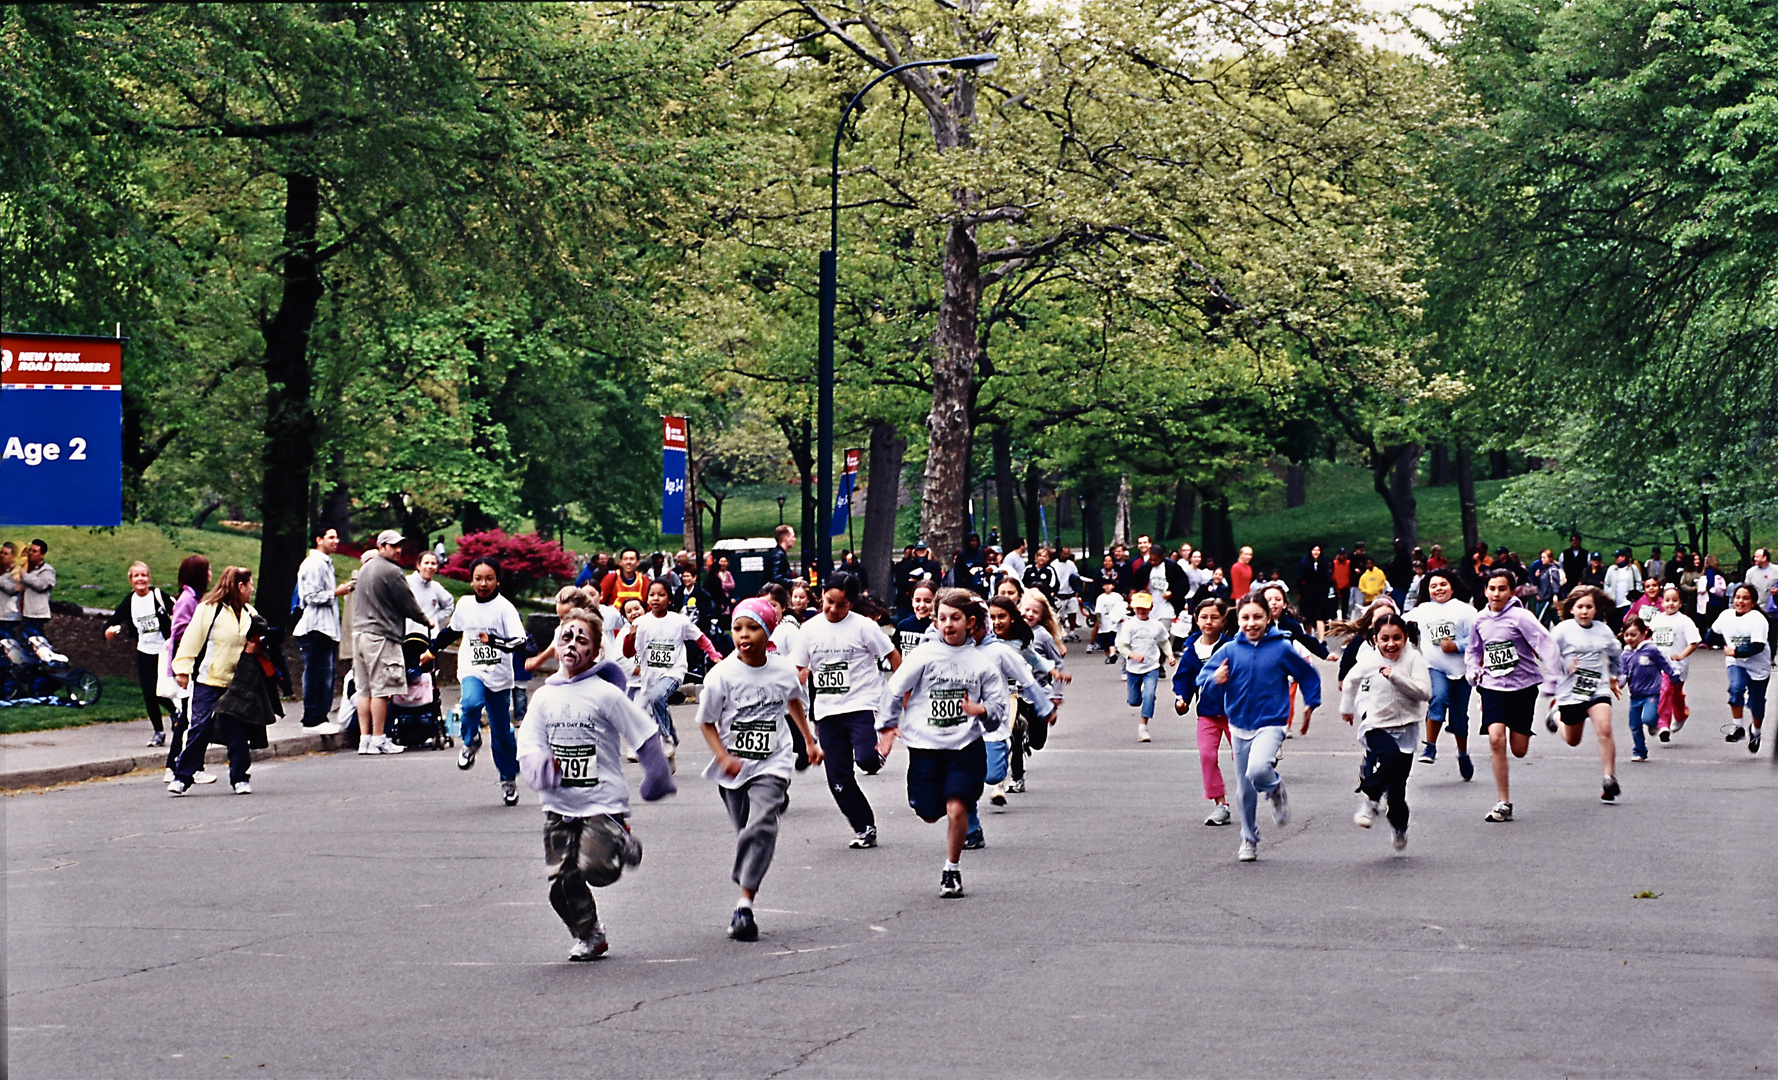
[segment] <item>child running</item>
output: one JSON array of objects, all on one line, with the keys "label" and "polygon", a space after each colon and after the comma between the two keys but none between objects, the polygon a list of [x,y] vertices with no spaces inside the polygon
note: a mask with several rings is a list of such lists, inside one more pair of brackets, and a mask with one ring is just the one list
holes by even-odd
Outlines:
[{"label": "child running", "polygon": [[[1728,696],[1733,725],[1726,733],[1726,742],[1737,742],[1746,736],[1749,752],[1757,753],[1761,744],[1761,734],[1772,667],[1769,649],[1769,623],[1758,609],[1758,591],[1753,585],[1741,584],[1734,589],[1731,609],[1720,614],[1711,627],[1710,640],[1724,649],[1729,688]],[[1751,727],[1743,727],[1744,709],[1751,714]]]},{"label": "child running", "polygon": [[1430,570],[1422,581],[1427,599],[1410,610],[1405,617],[1419,627],[1433,690],[1427,714],[1424,740],[1419,757],[1420,763],[1433,764],[1441,728],[1447,728],[1455,741],[1459,778],[1468,783],[1475,773],[1468,749],[1468,712],[1471,687],[1465,677],[1465,651],[1477,612],[1472,605],[1455,599],[1455,578],[1448,569]]},{"label": "child running", "polygon": [[1096,644],[1105,654],[1105,664],[1116,663],[1116,641],[1119,630],[1130,614],[1125,601],[1118,591],[1115,578],[1107,577],[1101,583],[1102,594],[1095,600],[1093,611],[1096,627]]},{"label": "child running", "polygon": [[516,806],[518,766],[512,714],[512,690],[516,682],[512,653],[524,643],[525,629],[515,605],[499,593],[501,568],[493,558],[479,557],[470,565],[472,594],[459,599],[447,630],[440,635],[438,649],[461,635],[463,642],[459,655],[461,746],[457,764],[460,771],[472,769],[481,745],[480,728],[482,715],[485,709],[494,760],[505,806]]},{"label": "child running", "polygon": [[940,898],[961,898],[964,894],[959,862],[968,828],[968,817],[983,791],[987,766],[984,735],[1006,723],[1008,698],[1004,676],[987,654],[972,643],[973,632],[986,623],[987,613],[980,599],[963,589],[945,589],[937,598],[936,619],[941,638],[923,645],[889,680],[887,705],[879,722],[878,755],[887,756],[898,734],[909,748],[907,779],[909,806],[928,824],[947,818],[947,856],[940,881]]},{"label": "child running", "polygon": [[639,703],[656,721],[670,765],[676,766],[676,749],[678,741],[669,710],[670,698],[684,682],[688,669],[687,642],[694,642],[712,662],[723,659],[706,635],[686,615],[671,610],[671,593],[666,583],[656,580],[647,588],[648,613],[635,620],[633,635],[625,645],[626,655],[634,655],[641,665],[642,681]]},{"label": "child running", "polygon": [[1586,723],[1591,719],[1598,746],[1603,772],[1601,800],[1610,803],[1622,792],[1615,774],[1615,741],[1611,730],[1612,697],[1622,695],[1619,679],[1622,644],[1603,619],[1604,606],[1612,602],[1602,589],[1584,584],[1571,591],[1564,610],[1567,617],[1551,634],[1561,662],[1556,699],[1564,741],[1571,747],[1579,744]]},{"label": "child running", "polygon": [[1653,642],[1640,616],[1632,614],[1625,617],[1621,635],[1625,648],[1620,661],[1630,699],[1629,722],[1633,743],[1632,762],[1648,761],[1648,750],[1645,734],[1654,735],[1657,729],[1659,704],[1662,687],[1672,676],[1672,667],[1665,654]]},{"label": "child running", "polygon": [[1169,645],[1169,631],[1166,626],[1150,617],[1153,603],[1150,593],[1137,592],[1129,599],[1133,617],[1125,620],[1117,633],[1116,648],[1122,658],[1127,687],[1127,705],[1134,707],[1141,706],[1137,739],[1145,744],[1151,741],[1148,724],[1153,717],[1156,687]]},{"label": "child running", "polygon": [[570,961],[594,961],[607,952],[608,942],[591,889],[616,883],[625,868],[639,865],[643,849],[628,826],[629,791],[622,767],[620,740],[635,746],[645,774],[638,791],[647,802],[660,799],[676,791],[658,728],[620,689],[591,671],[601,632],[596,614],[573,608],[558,626],[555,641],[560,668],[538,692],[518,736],[518,766],[545,810],[544,847],[550,882],[549,899],[574,939]]},{"label": "child running", "polygon": [[1361,646],[1351,674],[1343,684],[1341,702],[1342,719],[1355,726],[1365,757],[1361,766],[1358,789],[1362,800],[1353,822],[1368,830],[1379,813],[1379,800],[1387,799],[1386,817],[1393,831],[1392,847],[1398,852],[1405,850],[1410,813],[1405,790],[1414,760],[1414,748],[1433,690],[1428,666],[1414,641],[1420,629],[1398,614],[1387,611],[1372,622],[1369,641]]},{"label": "child running", "polygon": [[914,588],[911,597],[912,614],[901,620],[896,626],[896,641],[899,649],[905,657],[932,636],[932,618],[937,589],[931,578],[921,580]]},{"label": "child running", "polygon": [[1678,586],[1669,584],[1661,593],[1661,612],[1647,622],[1650,635],[1657,648],[1663,650],[1670,664],[1671,674],[1663,678],[1658,711],[1658,739],[1665,744],[1683,727],[1689,715],[1684,686],[1689,670],[1689,657],[1700,645],[1700,635],[1691,618],[1682,612],[1683,596]]},{"label": "child running", "polygon": [[1214,802],[1211,812],[1204,822],[1205,826],[1223,826],[1230,823],[1231,815],[1219,762],[1220,745],[1231,738],[1226,712],[1224,687],[1218,683],[1200,689],[1197,680],[1206,663],[1222,642],[1228,609],[1226,601],[1212,597],[1199,602],[1195,614],[1197,630],[1184,644],[1173,683],[1176,713],[1185,715],[1195,697],[1197,702],[1197,740],[1205,799]]},{"label": "child running", "polygon": [[1282,829],[1289,821],[1288,794],[1276,767],[1291,707],[1289,685],[1293,678],[1302,688],[1305,708],[1301,733],[1307,734],[1314,709],[1320,705],[1320,675],[1286,636],[1271,626],[1269,609],[1263,600],[1250,594],[1237,608],[1239,634],[1212,655],[1197,678],[1200,689],[1222,686],[1232,736],[1242,823],[1242,841],[1236,858],[1244,863],[1258,859],[1257,802],[1262,792],[1271,800],[1274,823]]},{"label": "child running", "polygon": [[1528,751],[1541,685],[1544,698],[1554,699],[1557,682],[1551,673],[1560,669],[1560,658],[1547,631],[1514,595],[1516,580],[1511,571],[1497,570],[1488,575],[1483,589],[1487,605],[1472,626],[1466,653],[1466,677],[1481,693],[1481,723],[1488,736],[1499,801],[1483,820],[1494,822],[1513,821],[1507,754],[1509,747],[1514,757],[1523,758]]},{"label": "child running", "polygon": [[740,886],[740,898],[730,920],[728,935],[738,941],[756,941],[759,934],[752,903],[774,856],[781,815],[790,802],[788,793],[796,758],[786,718],[804,731],[810,764],[820,764],[823,755],[808,729],[800,698],[800,682],[795,666],[787,659],[768,654],[770,635],[780,618],[776,606],[756,597],[738,603],[730,618],[736,652],[711,668],[699,696],[698,721],[714,757],[703,776],[718,782],[720,795],[737,833],[736,854],[732,878]]}]

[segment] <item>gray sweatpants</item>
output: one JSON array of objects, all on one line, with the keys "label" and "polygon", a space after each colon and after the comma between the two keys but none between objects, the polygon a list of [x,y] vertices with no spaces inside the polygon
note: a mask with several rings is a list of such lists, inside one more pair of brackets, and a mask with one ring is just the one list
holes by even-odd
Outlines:
[{"label": "gray sweatpants", "polygon": [[787,778],[767,775],[756,777],[737,788],[719,787],[720,794],[738,834],[733,880],[744,889],[756,892],[772,861],[779,831],[779,820],[789,803]]}]

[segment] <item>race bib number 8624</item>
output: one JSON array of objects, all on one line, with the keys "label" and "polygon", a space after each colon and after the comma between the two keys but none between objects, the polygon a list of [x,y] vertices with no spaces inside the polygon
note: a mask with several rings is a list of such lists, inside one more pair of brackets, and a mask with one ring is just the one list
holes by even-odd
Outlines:
[{"label": "race bib number 8624", "polygon": [[1487,642],[1484,647],[1484,663],[1489,674],[1502,675],[1509,673],[1518,665],[1518,655],[1515,647],[1511,641]]}]

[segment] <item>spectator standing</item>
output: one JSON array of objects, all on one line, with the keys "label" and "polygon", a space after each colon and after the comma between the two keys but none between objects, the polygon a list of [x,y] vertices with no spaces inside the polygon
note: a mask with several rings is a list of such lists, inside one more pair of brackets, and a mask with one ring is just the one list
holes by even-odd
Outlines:
[{"label": "spectator standing", "polygon": [[1772,563],[1768,549],[1763,547],[1754,551],[1754,564],[1744,576],[1744,583],[1754,588],[1758,601],[1756,609],[1765,615],[1770,625],[1768,640],[1771,649],[1778,653],[1778,567]]},{"label": "spectator standing", "polygon": [[22,588],[21,619],[33,629],[42,632],[51,616],[50,595],[56,583],[56,570],[46,560],[48,544],[40,539],[33,539],[26,548],[26,564],[18,578]]},{"label": "spectator standing", "polygon": [[1028,541],[1021,537],[1014,537],[1009,542],[1007,552],[1002,558],[1000,564],[1008,575],[1023,583],[1028,565],[1027,557]]},{"label": "spectator standing", "polygon": [[324,527],[315,531],[313,548],[298,570],[296,592],[300,615],[293,631],[303,663],[303,711],[301,722],[304,727],[315,728],[325,724],[332,705],[341,629],[339,597],[353,591],[353,583],[339,584],[332,557],[339,547],[339,538],[336,528]]},{"label": "spectator standing", "polygon": [[789,552],[796,542],[796,533],[792,526],[782,523],[773,531],[776,545],[767,555],[765,570],[766,580],[789,589],[799,579],[790,559]]},{"label": "spectator standing", "polygon": [[[189,724],[191,692],[189,687],[180,685],[175,677],[173,661],[202,596],[211,589],[211,568],[208,559],[201,555],[192,555],[182,561],[178,574],[179,590],[171,611],[168,644],[163,670],[170,683],[175,710],[171,719],[171,731],[163,780],[170,784],[174,778],[174,767],[183,748]],[[193,775],[196,783],[212,783],[216,778],[212,775],[201,771]]]},{"label": "spectator standing", "polygon": [[1604,577],[1604,591],[1611,601],[1614,609],[1602,613],[1614,631],[1621,630],[1623,617],[1636,597],[1640,594],[1642,586],[1642,575],[1631,560],[1631,550],[1626,547],[1616,550],[1613,565],[1606,570]]},{"label": "spectator standing", "polygon": [[1589,560],[1579,533],[1570,536],[1570,547],[1561,555],[1562,585],[1559,599],[1566,599],[1568,593],[1574,586],[1583,583]]},{"label": "spectator standing", "polygon": [[170,717],[174,710],[172,703],[159,697],[157,691],[163,654],[171,632],[172,606],[162,590],[153,587],[150,569],[145,562],[138,561],[129,566],[128,575],[132,591],[116,608],[104,628],[105,639],[112,642],[121,634],[135,643],[135,670],[152,730],[147,746],[163,746],[166,740],[161,718],[161,705],[165,703]]},{"label": "spectator standing", "polygon": [[638,550],[632,547],[626,547],[620,552],[618,568],[607,573],[601,581],[600,588],[602,599],[605,604],[621,610],[629,599],[644,600],[650,579],[640,571],[640,556]]},{"label": "spectator standing", "polygon": [[441,563],[435,552],[428,551],[421,554],[417,562],[415,571],[407,576],[407,583],[416,601],[428,617],[423,624],[417,622],[408,624],[410,631],[418,629],[432,639],[450,624],[456,605],[456,598],[435,578]]},{"label": "spectator standing", "polygon": [[1643,579],[1653,578],[1658,582],[1665,583],[1664,573],[1666,568],[1666,562],[1662,557],[1662,550],[1658,545],[1651,549],[1649,558],[1643,565]]},{"label": "spectator standing", "polygon": [[365,559],[357,578],[354,602],[352,644],[356,710],[361,723],[359,754],[398,754],[406,748],[395,744],[385,733],[390,696],[406,692],[406,665],[402,647],[406,619],[425,623],[426,615],[414,598],[396,561],[404,535],[390,528],[378,534],[376,554]]},{"label": "spectator standing", "polygon": [[[168,788],[170,795],[183,796],[192,787],[211,740],[214,709],[233,678],[235,667],[243,655],[257,613],[250,603],[253,593],[252,570],[239,566],[226,568],[211,591],[197,605],[182,637],[172,665],[179,686],[191,689],[190,724]],[[248,794],[248,772],[251,762],[247,728],[240,724],[228,723],[222,733],[227,745],[231,784],[237,794]]]},{"label": "spectator standing", "polygon": [[1233,596],[1238,599],[1246,596],[1250,590],[1254,580],[1253,558],[1254,554],[1251,547],[1245,546],[1240,549],[1235,564],[1230,568],[1229,579]]},{"label": "spectator standing", "polygon": [[21,579],[23,567],[19,565],[16,548],[11,542],[0,544],[0,623],[12,623],[22,620],[21,604],[23,588]]}]

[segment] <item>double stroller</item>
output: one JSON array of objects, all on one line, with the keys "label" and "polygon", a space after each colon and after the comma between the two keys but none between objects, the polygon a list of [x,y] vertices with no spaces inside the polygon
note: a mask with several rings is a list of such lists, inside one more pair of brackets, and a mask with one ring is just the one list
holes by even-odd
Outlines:
[{"label": "double stroller", "polygon": [[99,702],[102,691],[100,679],[89,671],[73,665],[68,657],[56,650],[47,637],[33,626],[22,623],[0,623],[0,706],[41,705],[83,707]]},{"label": "double stroller", "polygon": [[[391,740],[402,747],[440,749],[453,745],[454,741],[445,729],[440,693],[434,679],[435,663],[433,659],[420,660],[431,648],[429,636],[420,632],[410,632],[403,638],[403,648],[407,685],[405,692],[390,698],[386,732]],[[359,725],[355,708],[356,692],[354,677],[348,672],[343,687],[339,721],[346,732]]]}]

